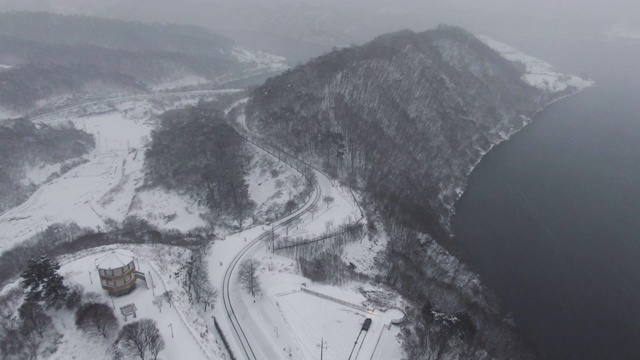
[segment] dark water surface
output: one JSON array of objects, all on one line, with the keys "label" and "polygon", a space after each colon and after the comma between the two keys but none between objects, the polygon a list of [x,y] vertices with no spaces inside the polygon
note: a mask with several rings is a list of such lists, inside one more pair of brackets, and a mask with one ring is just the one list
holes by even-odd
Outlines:
[{"label": "dark water surface", "polygon": [[509,140],[490,151],[472,173],[467,190],[456,206],[457,213],[453,220],[454,233],[467,252],[488,286],[498,293],[507,309],[511,310],[518,325],[536,345],[545,359],[640,359],[640,56],[633,58],[636,45],[622,44],[600,44],[607,55],[585,65],[599,85],[552,105],[537,115],[532,124]]}]

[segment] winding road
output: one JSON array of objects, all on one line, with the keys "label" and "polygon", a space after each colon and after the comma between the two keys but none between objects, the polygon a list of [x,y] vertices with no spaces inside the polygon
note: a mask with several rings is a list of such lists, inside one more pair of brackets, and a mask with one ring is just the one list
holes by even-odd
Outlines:
[{"label": "winding road", "polygon": [[[314,192],[309,201],[293,213],[272,223],[273,228],[264,232],[250,242],[238,252],[229,264],[225,272],[224,277],[222,291],[223,304],[238,344],[239,349],[246,359],[257,360],[256,351],[251,345],[234,309],[232,300],[230,295],[231,285],[234,279],[237,279],[237,266],[241,261],[247,252],[262,241],[268,239],[272,231],[280,228],[300,218],[309,211],[312,206],[317,204],[322,199],[323,193],[323,185],[332,183],[324,174],[316,170],[312,170],[315,174],[315,178],[311,178],[315,188]],[[255,143],[253,144],[265,151],[268,151]]]}]

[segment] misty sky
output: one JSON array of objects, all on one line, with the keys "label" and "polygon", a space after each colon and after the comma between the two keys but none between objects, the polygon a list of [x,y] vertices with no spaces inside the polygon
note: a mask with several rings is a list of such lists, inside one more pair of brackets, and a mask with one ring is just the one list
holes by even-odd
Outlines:
[{"label": "misty sky", "polygon": [[423,31],[442,23],[461,26],[474,33],[492,36],[520,47],[537,42],[561,39],[591,39],[614,36],[620,39],[640,39],[640,0],[374,0],[0,0],[0,11],[21,10],[40,10],[71,14],[81,14],[147,22],[184,23],[203,26],[232,38],[243,45],[283,55],[295,63],[316,56],[332,47],[363,43],[383,33],[404,29]]}]

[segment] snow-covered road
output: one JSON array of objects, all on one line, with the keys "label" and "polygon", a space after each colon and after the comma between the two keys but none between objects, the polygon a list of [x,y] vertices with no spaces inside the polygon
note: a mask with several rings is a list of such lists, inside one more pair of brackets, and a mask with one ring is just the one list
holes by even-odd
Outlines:
[{"label": "snow-covered road", "polygon": [[[263,295],[255,299],[251,298],[241,286],[238,280],[238,265],[245,259],[261,256],[268,253],[271,234],[283,228],[292,221],[300,221],[300,227],[290,233],[318,235],[325,231],[328,223],[338,225],[355,220],[360,214],[360,210],[348,191],[336,184],[320,171],[312,170],[315,174],[314,192],[308,202],[295,212],[271,224],[273,226],[259,226],[227,237],[222,244],[216,243],[212,249],[209,261],[210,279],[216,284],[221,284],[224,308],[216,310],[218,317],[228,320],[220,324],[231,344],[235,355],[248,359],[314,359],[308,349],[313,346],[305,334],[314,330],[306,328],[294,330],[295,326],[289,316],[294,310],[282,307],[276,294],[278,287],[266,283],[262,290]],[[320,204],[324,197],[334,198],[333,203],[324,205]],[[364,352],[372,354],[375,343],[365,346]],[[313,214],[309,211],[314,205],[319,207],[318,214]],[[220,270],[222,266],[226,267],[221,280]],[[233,258],[226,262],[230,254],[234,254]],[[294,281],[288,285],[300,286]]]}]

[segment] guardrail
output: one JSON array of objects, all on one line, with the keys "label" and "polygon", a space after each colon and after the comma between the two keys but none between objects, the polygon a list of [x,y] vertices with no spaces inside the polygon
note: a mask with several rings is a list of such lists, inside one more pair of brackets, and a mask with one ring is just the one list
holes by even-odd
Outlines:
[{"label": "guardrail", "polygon": [[358,223],[347,227],[347,229],[335,233],[324,235],[319,238],[307,240],[287,245],[276,247],[274,247],[274,251],[291,248],[310,244],[318,242],[332,238],[346,233],[361,229],[364,224]]},{"label": "guardrail", "polygon": [[371,310],[369,309],[364,306],[347,302],[343,300],[327,295],[314,291],[302,287],[301,290],[302,291],[309,294],[334,302],[357,309],[363,311],[367,312]]}]

